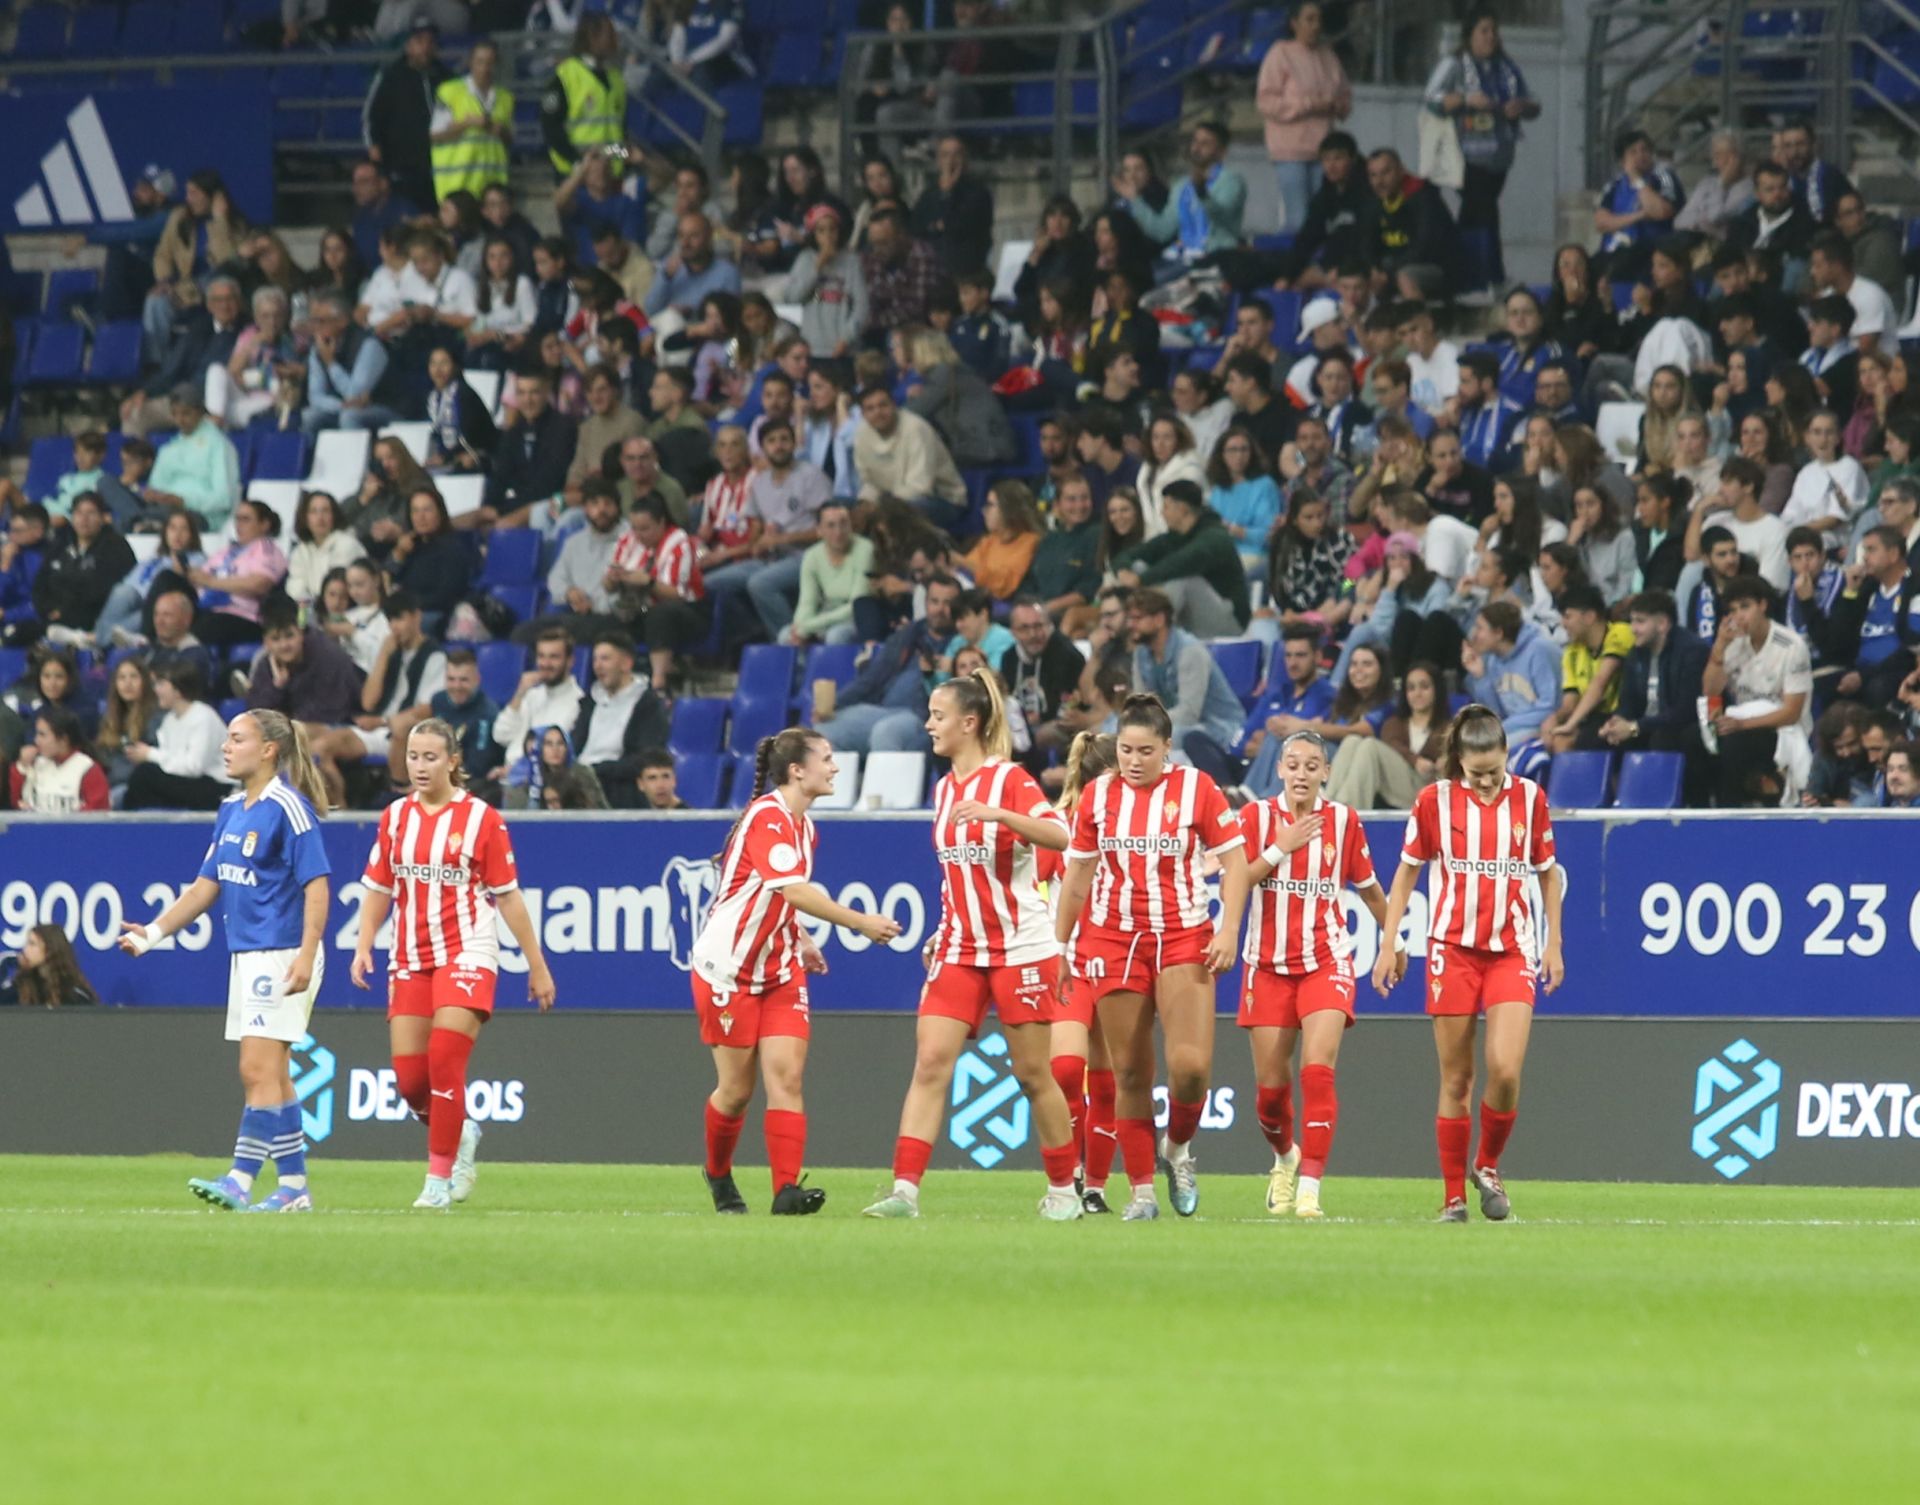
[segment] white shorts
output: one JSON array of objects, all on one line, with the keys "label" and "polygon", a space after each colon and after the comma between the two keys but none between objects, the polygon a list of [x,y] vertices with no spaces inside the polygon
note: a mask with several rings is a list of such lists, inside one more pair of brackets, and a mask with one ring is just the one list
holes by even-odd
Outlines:
[{"label": "white shorts", "polygon": [[293,1044],[307,1035],[310,1017],[324,973],[324,957],[317,954],[310,986],[301,994],[289,996],[283,992],[283,982],[298,953],[296,949],[238,952],[231,956],[226,1040],[237,1041],[247,1037],[262,1037]]},{"label": "white shorts", "polygon": [[369,760],[387,761],[390,756],[392,735],[390,725],[385,724],[370,730],[357,727],[352,728],[365,749],[365,757]]}]

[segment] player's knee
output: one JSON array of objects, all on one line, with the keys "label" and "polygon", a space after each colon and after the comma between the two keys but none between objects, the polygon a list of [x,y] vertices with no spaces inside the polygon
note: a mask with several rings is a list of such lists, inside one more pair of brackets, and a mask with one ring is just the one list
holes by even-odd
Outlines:
[{"label": "player's knee", "polygon": [[[1207,1083],[1210,1063],[1207,1053],[1196,1047],[1169,1047],[1167,1054],[1167,1068],[1170,1085],[1190,1087],[1196,1084],[1203,1088]],[[1190,1095],[1182,1093],[1183,1098]]]}]

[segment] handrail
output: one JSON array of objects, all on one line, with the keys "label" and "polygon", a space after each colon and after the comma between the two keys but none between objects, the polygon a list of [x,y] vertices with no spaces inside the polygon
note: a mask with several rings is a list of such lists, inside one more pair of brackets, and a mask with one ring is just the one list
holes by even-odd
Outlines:
[{"label": "handrail", "polygon": [[[1693,41],[1703,23],[1713,20],[1725,21],[1731,0],[1696,0],[1679,6],[1658,0],[1600,0],[1590,11],[1585,67],[1587,174],[1589,188],[1603,187],[1615,170],[1611,149],[1612,137],[1653,95],[1691,70],[1697,56]],[[1719,42],[1723,88],[1731,59],[1725,24]]]}]

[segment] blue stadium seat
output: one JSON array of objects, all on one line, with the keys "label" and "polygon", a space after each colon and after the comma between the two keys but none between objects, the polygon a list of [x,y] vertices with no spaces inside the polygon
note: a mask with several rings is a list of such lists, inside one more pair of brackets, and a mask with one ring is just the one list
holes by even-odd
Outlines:
[{"label": "blue stadium seat", "polygon": [[689,806],[698,809],[718,809],[723,807],[727,775],[731,772],[734,760],[725,754],[717,752],[675,753],[675,767],[678,796]]},{"label": "blue stadium seat", "polygon": [[122,469],[122,453],[125,436],[120,430],[111,430],[106,435],[107,441],[104,468],[108,473],[118,475]]},{"label": "blue stadium seat", "polygon": [[1230,686],[1246,707],[1252,708],[1261,673],[1263,646],[1259,641],[1229,641],[1212,643],[1210,647],[1214,659],[1220,666]]},{"label": "blue stadium seat", "polygon": [[141,344],[142,328],[139,320],[126,320],[103,324],[97,327],[88,366],[88,379],[95,384],[130,385],[138,381],[141,371]]},{"label": "blue stadium seat", "polygon": [[725,808],[743,809],[752,795],[754,779],[755,752],[750,750],[732,756],[733,770]]},{"label": "blue stadium seat", "polygon": [[1594,809],[1604,807],[1613,758],[1613,753],[1598,751],[1575,751],[1556,755],[1553,759],[1546,782],[1550,805],[1556,808],[1573,809]]},{"label": "blue stadium seat", "polygon": [[43,502],[55,493],[60,479],[74,468],[74,448],[71,436],[60,435],[37,438],[32,441],[24,490],[29,500]]},{"label": "blue stadium seat", "polygon": [[495,641],[477,645],[475,652],[482,688],[499,706],[505,707],[517,693],[525,662],[525,650],[521,645],[506,641]]},{"label": "blue stadium seat", "polygon": [[175,51],[174,41],[179,12],[172,7],[154,0],[132,7],[126,15],[120,40],[120,49],[123,55],[134,57],[159,57]]},{"label": "blue stadium seat", "polygon": [[823,38],[821,32],[783,29],[775,34],[767,56],[764,74],[767,87],[793,89],[810,88],[819,82],[825,69]]},{"label": "blue stadium seat", "polygon": [[221,701],[218,708],[223,723],[229,723],[247,709],[246,699],[242,697],[228,697]]},{"label": "blue stadium seat", "polygon": [[733,702],[728,734],[727,749],[733,753],[752,755],[760,739],[783,731],[790,721],[790,710],[784,691],[778,699],[762,700],[737,698]]},{"label": "blue stadium seat", "polygon": [[762,142],[764,118],[764,90],[759,80],[753,80],[724,85],[715,90],[715,98],[726,111],[722,144],[732,147],[756,147]]},{"label": "blue stadium seat", "polygon": [[1273,43],[1287,37],[1286,12],[1284,8],[1263,8],[1251,10],[1246,16],[1244,32],[1238,44],[1223,64],[1229,71],[1246,74],[1256,74]]},{"label": "blue stadium seat", "polygon": [[[306,476],[308,460],[306,437],[300,432],[275,430],[256,435],[249,479],[300,481]],[[352,499],[336,498],[342,502]]]},{"label": "blue stadium seat", "polygon": [[20,62],[56,60],[66,54],[70,12],[62,6],[37,5],[19,15],[15,43],[10,56]]},{"label": "blue stadium seat", "polygon": [[121,18],[120,10],[117,6],[95,5],[83,7],[75,13],[66,51],[71,58],[90,58],[111,56],[116,52]]},{"label": "blue stadium seat", "polygon": [[788,701],[794,677],[796,653],[792,647],[759,644],[747,647],[743,652],[735,696],[736,705],[745,701],[758,701],[784,707]]},{"label": "blue stadium seat", "polygon": [[667,748],[677,755],[695,753],[717,753],[723,746],[725,724],[729,706],[728,701],[715,697],[684,697],[675,702]]},{"label": "blue stadium seat", "polygon": [[0,691],[10,689],[26,671],[28,660],[28,650],[21,648],[0,648]]},{"label": "blue stadium seat", "polygon": [[1268,305],[1274,316],[1274,342],[1283,351],[1298,353],[1304,348],[1299,336],[1301,311],[1303,303],[1302,295],[1298,291],[1263,289],[1257,295]]},{"label": "blue stadium seat", "polygon": [[238,473],[244,482],[251,476],[251,468],[258,434],[250,429],[242,428],[230,433],[229,438],[235,449]]},{"label": "blue stadium seat", "polygon": [[537,585],[523,585],[513,586],[501,585],[492,587],[486,593],[513,613],[517,623],[523,623],[533,620],[538,613],[540,589]]},{"label": "blue stadium seat", "polygon": [[43,324],[36,338],[26,368],[26,386],[72,385],[81,381],[85,331],[78,323]]},{"label": "blue stadium seat", "polygon": [[537,529],[528,528],[496,529],[490,536],[485,562],[479,580],[481,588],[497,585],[515,586],[535,583],[542,539]]},{"label": "blue stadium seat", "polygon": [[1678,808],[1681,803],[1684,757],[1681,753],[1637,751],[1625,754],[1613,803],[1617,808],[1661,810]]},{"label": "blue stadium seat", "polygon": [[69,320],[76,305],[90,304],[100,290],[100,275],[96,268],[63,268],[51,272],[47,276],[42,310],[48,319],[58,321]]},{"label": "blue stadium seat", "polygon": [[984,531],[984,508],[993,472],[984,468],[971,468],[960,471],[967,497],[967,510],[962,519],[958,520],[950,531],[956,539],[972,538]]},{"label": "blue stadium seat", "polygon": [[1009,414],[1009,420],[1020,449],[1007,473],[1017,476],[1039,476],[1045,472],[1046,463],[1040,448],[1039,432],[1043,419],[1042,415],[1027,413]]},{"label": "blue stadium seat", "polygon": [[185,4],[176,9],[170,48],[176,53],[184,55],[203,55],[223,51],[226,40],[224,6],[201,2]]},{"label": "blue stadium seat", "polygon": [[573,676],[583,689],[590,692],[594,682],[592,672],[592,655],[593,649],[591,644],[581,644],[575,648],[573,659]]}]

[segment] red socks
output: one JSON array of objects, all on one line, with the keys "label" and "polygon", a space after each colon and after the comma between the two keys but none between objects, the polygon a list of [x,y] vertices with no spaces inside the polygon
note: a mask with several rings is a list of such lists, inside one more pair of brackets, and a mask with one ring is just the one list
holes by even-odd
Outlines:
[{"label": "red socks", "polygon": [[424,1054],[396,1055],[393,1059],[397,1090],[417,1118],[424,1124],[430,1119],[429,1057]]},{"label": "red socks", "polygon": [[1156,1148],[1153,1122],[1151,1118],[1127,1118],[1117,1120],[1115,1128],[1128,1179],[1133,1186],[1151,1186],[1154,1180],[1156,1164]]},{"label": "red socks", "polygon": [[1170,1100],[1167,1138],[1171,1144],[1180,1145],[1189,1143],[1197,1131],[1206,1105],[1204,1096],[1200,1101],[1186,1102],[1176,1099]]},{"label": "red socks", "polygon": [[897,1138],[893,1164],[894,1179],[912,1182],[916,1187],[922,1181],[931,1157],[933,1146],[928,1140],[903,1135]]},{"label": "red socks", "polygon": [[1302,1118],[1300,1175],[1318,1178],[1323,1175],[1337,1123],[1338,1109],[1334,1067],[1308,1064],[1301,1069]]},{"label": "red socks", "polygon": [[773,1185],[776,1195],[783,1186],[799,1182],[803,1163],[806,1137],[806,1117],[804,1112],[770,1109],[765,1112],[763,1126]]},{"label": "red socks", "polygon": [[1049,1187],[1064,1187],[1073,1184],[1076,1168],[1080,1163],[1078,1151],[1070,1140],[1067,1144],[1052,1148],[1041,1146],[1041,1156]]},{"label": "red socks", "polygon": [[435,1028],[430,1034],[427,1061],[432,1110],[428,1120],[429,1142],[429,1174],[439,1177],[449,1176],[466,1117],[465,1104],[466,1070],[475,1042],[471,1037],[454,1030]]},{"label": "red socks", "polygon": [[1472,1118],[1463,1116],[1458,1118],[1437,1117],[1435,1123],[1437,1150],[1444,1183],[1444,1199],[1449,1202],[1465,1197],[1467,1161],[1472,1127]]},{"label": "red socks", "polygon": [[1097,1187],[1106,1185],[1119,1144],[1115,1131],[1117,1086],[1113,1071],[1093,1069],[1087,1073],[1086,1147],[1083,1162],[1087,1184]]},{"label": "red socks", "polygon": [[1293,1119],[1291,1090],[1288,1084],[1276,1088],[1258,1087],[1256,1095],[1256,1115],[1259,1128],[1277,1154],[1284,1155],[1293,1147]]},{"label": "red socks", "polygon": [[1051,1059],[1051,1072],[1065,1097],[1071,1120],[1071,1143],[1075,1151],[1077,1163],[1084,1163],[1086,1150],[1085,1141],[1087,1110],[1087,1075],[1085,1058],[1077,1055],[1058,1055]]},{"label": "red socks", "polygon": [[1483,1100],[1479,1108],[1480,1138],[1475,1163],[1476,1167],[1496,1168],[1516,1121],[1518,1111],[1500,1112],[1490,1109]]},{"label": "red socks", "polygon": [[716,1178],[730,1174],[736,1147],[744,1126],[746,1115],[728,1116],[720,1112],[709,1097],[705,1104],[706,1174]]}]

